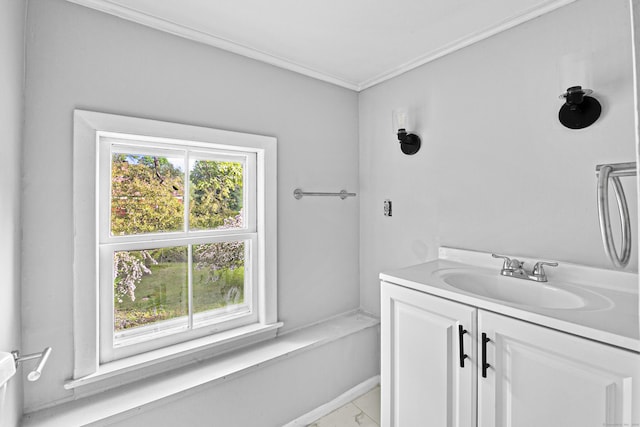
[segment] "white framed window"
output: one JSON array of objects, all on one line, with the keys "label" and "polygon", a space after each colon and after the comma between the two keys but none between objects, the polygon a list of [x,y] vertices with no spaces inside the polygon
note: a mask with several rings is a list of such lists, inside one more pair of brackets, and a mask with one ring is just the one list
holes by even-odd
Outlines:
[{"label": "white framed window", "polygon": [[228,348],[230,341],[240,345],[274,335],[278,326],[276,299],[276,138],[151,120],[76,110],[74,116],[74,335],[76,341],[74,379],[94,375],[104,368],[134,358],[137,362],[172,357],[186,349],[190,352],[205,349],[212,355],[217,346]]}]

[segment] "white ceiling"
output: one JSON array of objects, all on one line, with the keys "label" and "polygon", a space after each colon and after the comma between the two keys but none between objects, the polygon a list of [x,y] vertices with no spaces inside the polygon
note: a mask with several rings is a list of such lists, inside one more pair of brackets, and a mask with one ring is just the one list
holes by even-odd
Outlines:
[{"label": "white ceiling", "polygon": [[137,22],[215,46],[355,90],[361,90],[456,50],[574,1],[568,0],[271,0],[68,0]]}]

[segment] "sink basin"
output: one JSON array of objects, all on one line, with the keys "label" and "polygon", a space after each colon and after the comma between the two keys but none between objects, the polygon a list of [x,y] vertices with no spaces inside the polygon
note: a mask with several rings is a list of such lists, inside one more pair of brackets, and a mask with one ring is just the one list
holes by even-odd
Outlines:
[{"label": "sink basin", "polygon": [[448,285],[465,292],[492,299],[514,304],[549,309],[575,309],[594,304],[595,295],[581,290],[567,283],[537,282],[502,276],[497,272],[493,274],[481,270],[451,269],[442,269],[434,273]]}]

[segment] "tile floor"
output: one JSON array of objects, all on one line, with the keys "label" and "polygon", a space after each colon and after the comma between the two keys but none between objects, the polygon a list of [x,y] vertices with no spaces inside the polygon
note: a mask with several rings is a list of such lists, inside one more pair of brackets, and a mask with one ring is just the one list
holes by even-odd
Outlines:
[{"label": "tile floor", "polygon": [[380,423],[380,385],[369,392],[309,425],[308,427],[379,427]]}]

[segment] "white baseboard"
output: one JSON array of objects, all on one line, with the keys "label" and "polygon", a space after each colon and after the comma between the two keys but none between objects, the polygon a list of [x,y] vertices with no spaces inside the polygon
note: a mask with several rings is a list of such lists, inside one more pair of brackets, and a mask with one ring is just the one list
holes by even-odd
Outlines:
[{"label": "white baseboard", "polygon": [[359,384],[327,403],[286,424],[282,427],[305,427],[317,420],[341,407],[363,395],[377,386],[380,382],[380,376],[377,375]]}]

